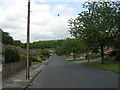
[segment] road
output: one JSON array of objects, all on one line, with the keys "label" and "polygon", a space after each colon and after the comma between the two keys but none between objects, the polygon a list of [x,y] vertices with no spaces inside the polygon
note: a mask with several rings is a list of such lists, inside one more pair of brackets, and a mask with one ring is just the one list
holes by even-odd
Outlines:
[{"label": "road", "polygon": [[39,74],[33,82],[31,87],[28,88],[118,88],[118,74],[113,72],[100,69],[87,66],[81,65],[83,64],[78,64],[70,62],[67,61],[60,58],[56,55],[53,55],[51,59],[50,58],[50,62],[47,67],[45,67],[43,71]]}]

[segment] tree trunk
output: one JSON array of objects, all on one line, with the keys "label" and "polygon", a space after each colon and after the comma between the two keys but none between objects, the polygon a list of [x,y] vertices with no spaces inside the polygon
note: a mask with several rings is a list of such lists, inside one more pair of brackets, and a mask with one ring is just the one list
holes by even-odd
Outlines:
[{"label": "tree trunk", "polygon": [[90,55],[86,54],[86,61],[87,59],[89,63],[89,56]]},{"label": "tree trunk", "polygon": [[33,65],[32,64],[32,60],[30,58],[29,60],[29,66]]},{"label": "tree trunk", "polygon": [[104,64],[104,52],[103,45],[99,46],[102,48],[100,48],[101,50],[101,54],[102,64]]},{"label": "tree trunk", "polygon": [[76,57],[75,53],[74,52],[74,61]]},{"label": "tree trunk", "polygon": [[88,61],[89,63],[89,58],[87,59]]}]

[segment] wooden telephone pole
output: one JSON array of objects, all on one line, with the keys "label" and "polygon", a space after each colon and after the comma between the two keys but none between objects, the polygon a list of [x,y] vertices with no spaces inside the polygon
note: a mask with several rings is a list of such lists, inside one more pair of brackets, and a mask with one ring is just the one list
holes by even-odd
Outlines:
[{"label": "wooden telephone pole", "polygon": [[30,0],[28,0],[28,11],[27,24],[27,61],[26,74],[26,79],[30,79],[30,75],[29,62],[30,64],[29,55],[29,49],[30,35]]}]

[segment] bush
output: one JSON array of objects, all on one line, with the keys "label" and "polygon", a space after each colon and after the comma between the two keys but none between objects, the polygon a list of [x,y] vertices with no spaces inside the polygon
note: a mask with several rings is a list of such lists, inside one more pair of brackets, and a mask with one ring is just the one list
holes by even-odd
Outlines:
[{"label": "bush", "polygon": [[42,58],[41,57],[37,57],[38,62],[42,63],[40,62],[42,62]]},{"label": "bush", "polygon": [[20,56],[17,50],[9,48],[5,49],[4,55],[5,61],[5,63],[10,63],[20,61]]},{"label": "bush", "polygon": [[34,62],[40,62],[41,64],[42,60],[40,57],[38,57],[36,58],[32,56],[30,56],[30,60]]},{"label": "bush", "polygon": [[25,55],[20,55],[20,60],[26,60],[27,58],[27,56]]},{"label": "bush", "polygon": [[32,56],[29,57],[29,58],[31,61],[38,62],[37,58],[36,58]]}]

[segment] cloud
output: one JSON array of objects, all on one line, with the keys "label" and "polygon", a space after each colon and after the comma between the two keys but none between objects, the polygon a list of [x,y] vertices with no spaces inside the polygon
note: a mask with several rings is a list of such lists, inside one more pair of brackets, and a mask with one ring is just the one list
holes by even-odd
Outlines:
[{"label": "cloud", "polygon": [[[92,1],[100,1],[98,0],[36,0],[34,1],[46,2],[79,2]],[[120,1],[118,0],[101,0],[104,1]]]},{"label": "cloud", "polygon": [[88,0],[36,0],[34,1],[46,2],[83,2]]},{"label": "cloud", "polygon": [[[31,19],[30,28],[30,32],[31,38],[30,36],[31,43],[32,41],[45,40],[49,40],[62,39],[66,37],[69,37],[70,35],[68,32],[68,25],[67,21],[72,17],[74,18],[73,14],[74,12],[74,8],[72,8],[66,4],[62,5],[62,4],[51,5],[46,3],[47,4],[36,4],[35,2],[40,0],[31,0]],[[0,28],[1,28],[5,31],[10,33],[10,35],[12,35],[14,39],[21,40],[22,42],[26,42],[27,24],[27,4],[27,0],[0,0],[0,13],[2,13],[0,20]],[[58,18],[57,14],[60,13],[60,15]],[[45,0],[42,0],[43,1]]]}]

